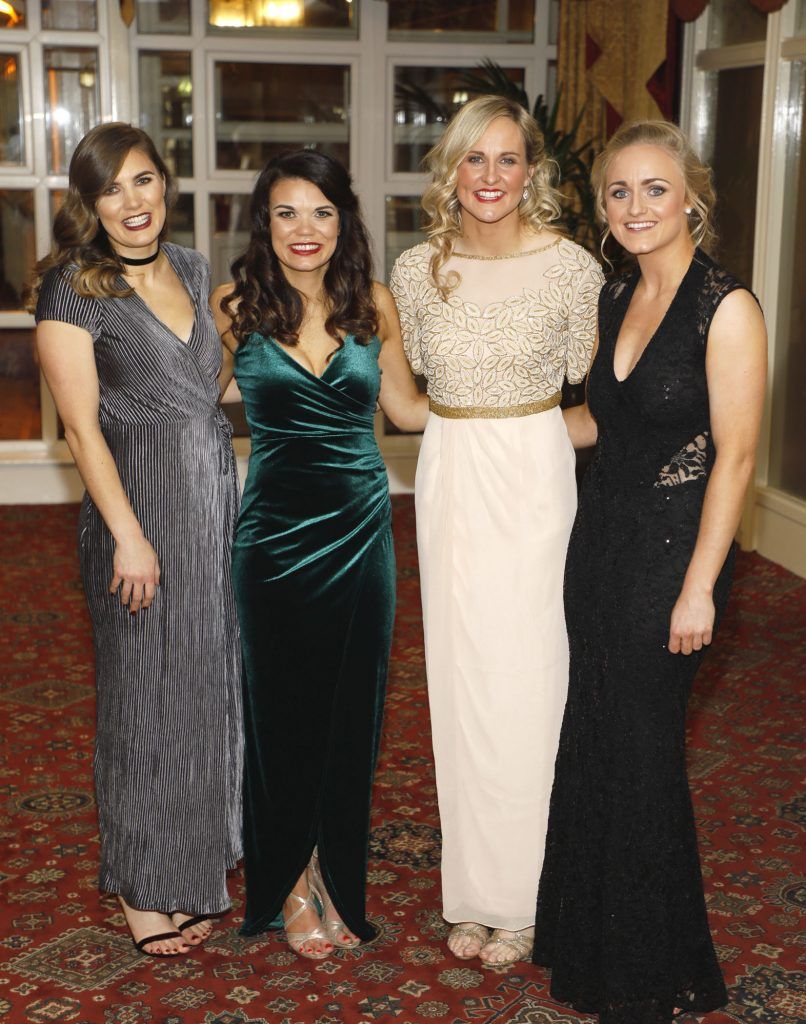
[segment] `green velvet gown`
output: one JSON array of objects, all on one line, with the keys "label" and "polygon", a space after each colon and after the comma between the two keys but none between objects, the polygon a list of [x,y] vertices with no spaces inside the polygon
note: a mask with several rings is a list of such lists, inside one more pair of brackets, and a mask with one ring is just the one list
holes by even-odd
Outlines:
[{"label": "green velvet gown", "polygon": [[372,779],[378,746],[394,614],[395,570],[387,476],[374,434],[374,417],[380,382],[378,338],[362,346],[349,335],[319,378],[272,340],[254,333],[236,352],[235,371],[251,431],[252,450],[233,552],[233,575],[244,653],[245,774],[244,793],[244,848],[246,883],[245,935],[276,927],[284,900],[317,846],[326,886],[346,925],[363,940],[375,935],[365,916],[365,881]]}]

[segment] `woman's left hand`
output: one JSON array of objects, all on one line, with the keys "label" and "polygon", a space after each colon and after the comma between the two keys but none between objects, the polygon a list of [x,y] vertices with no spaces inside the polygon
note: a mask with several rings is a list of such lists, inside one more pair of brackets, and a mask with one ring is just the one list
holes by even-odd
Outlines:
[{"label": "woman's left hand", "polygon": [[672,611],[668,647],[669,653],[689,655],[712,642],[715,608],[711,594],[703,590],[698,591],[688,590],[684,587]]}]

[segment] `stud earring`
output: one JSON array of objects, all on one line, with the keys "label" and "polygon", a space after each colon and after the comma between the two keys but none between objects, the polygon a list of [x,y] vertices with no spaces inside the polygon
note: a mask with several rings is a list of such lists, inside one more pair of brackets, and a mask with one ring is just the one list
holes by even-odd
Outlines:
[{"label": "stud earring", "polygon": [[684,211],[687,215],[691,215],[692,211],[692,208],[690,207],[686,207],[685,209],[684,207]]}]

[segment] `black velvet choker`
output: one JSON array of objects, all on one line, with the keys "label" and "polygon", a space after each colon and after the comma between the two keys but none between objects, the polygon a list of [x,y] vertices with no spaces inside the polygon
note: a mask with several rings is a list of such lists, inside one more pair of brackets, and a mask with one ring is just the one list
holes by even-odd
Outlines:
[{"label": "black velvet choker", "polygon": [[117,254],[120,261],[128,266],[144,266],[153,263],[158,257],[160,253],[160,247],[158,243],[158,249],[150,256],[143,258],[130,258]]}]

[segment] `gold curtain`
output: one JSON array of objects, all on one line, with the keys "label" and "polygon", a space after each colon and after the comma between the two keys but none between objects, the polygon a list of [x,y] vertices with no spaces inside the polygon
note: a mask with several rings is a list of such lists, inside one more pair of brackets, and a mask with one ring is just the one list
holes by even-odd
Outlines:
[{"label": "gold curtain", "polygon": [[623,120],[660,118],[664,116],[646,85],[666,58],[668,11],[668,0],[624,0],[616,4],[611,0],[561,0],[558,48],[558,82],[562,90],[558,118],[563,128],[569,128],[580,111],[585,109],[577,138],[591,141],[598,150]]}]

